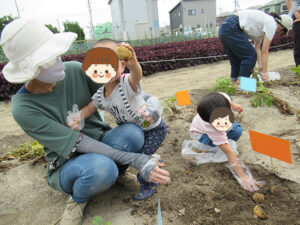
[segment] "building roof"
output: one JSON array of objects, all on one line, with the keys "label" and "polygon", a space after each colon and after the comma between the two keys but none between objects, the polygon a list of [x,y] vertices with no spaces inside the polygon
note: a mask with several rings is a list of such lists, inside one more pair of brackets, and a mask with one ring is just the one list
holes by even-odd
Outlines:
[{"label": "building roof", "polygon": [[269,2],[262,6],[261,7],[261,8],[264,7],[275,5],[283,3],[285,3],[285,0],[273,0]]},{"label": "building roof", "polygon": [[170,13],[179,5],[181,4],[181,0],[168,12]]}]

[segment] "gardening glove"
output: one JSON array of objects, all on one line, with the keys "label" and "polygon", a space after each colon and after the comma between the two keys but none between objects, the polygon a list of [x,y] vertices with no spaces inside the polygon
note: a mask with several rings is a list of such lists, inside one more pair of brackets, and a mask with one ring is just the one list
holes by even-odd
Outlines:
[{"label": "gardening glove", "polygon": [[72,108],[72,111],[68,111],[67,122],[68,126],[73,130],[80,130],[84,128],[85,123],[85,119],[82,117],[77,105],[75,103]]},{"label": "gardening glove", "polygon": [[[263,181],[257,181],[253,178],[251,173],[247,166],[241,162],[239,163],[235,162],[226,166],[229,168],[233,175],[241,186],[242,186],[242,188],[248,191],[253,192],[259,190],[259,186],[263,185],[266,183]],[[238,176],[236,173],[237,167],[240,166],[241,166],[243,171],[242,174],[243,175]],[[239,164],[241,165],[238,165]]]},{"label": "gardening glove", "polygon": [[160,168],[166,166],[155,158],[152,158],[152,159],[148,161],[140,171],[141,176],[146,180],[149,182],[159,183],[164,184],[170,183],[169,172],[163,169]]},{"label": "gardening glove", "polygon": [[145,120],[151,123],[154,123],[158,121],[162,113],[163,108],[160,103],[157,97],[156,97],[149,95],[144,95],[144,99],[146,103],[145,105],[144,105],[139,109],[137,111],[140,117],[141,117]]}]

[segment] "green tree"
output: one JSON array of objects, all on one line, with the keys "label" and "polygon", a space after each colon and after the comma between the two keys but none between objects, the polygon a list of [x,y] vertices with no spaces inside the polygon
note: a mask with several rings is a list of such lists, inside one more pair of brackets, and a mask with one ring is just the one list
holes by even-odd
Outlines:
[{"label": "green tree", "polygon": [[1,35],[3,28],[4,30],[5,25],[9,23],[15,19],[16,18],[14,18],[9,15],[6,15],[0,18],[0,33]]},{"label": "green tree", "polygon": [[46,24],[45,26],[54,33],[59,33],[58,29],[54,26],[53,26],[50,24]]},{"label": "green tree", "polygon": [[64,27],[64,32],[73,32],[78,34],[78,36],[76,40],[85,40],[85,35],[83,31],[83,28],[80,27],[78,23],[79,22],[71,22],[67,21],[63,23]]}]

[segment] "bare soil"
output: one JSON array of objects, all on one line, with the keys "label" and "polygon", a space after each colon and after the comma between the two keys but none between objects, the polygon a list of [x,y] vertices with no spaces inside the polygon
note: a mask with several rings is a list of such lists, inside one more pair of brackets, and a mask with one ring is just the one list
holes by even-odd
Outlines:
[{"label": "bare soil", "polygon": [[[270,70],[280,72],[282,78],[281,82],[274,82],[269,88],[277,99],[287,102],[293,114],[283,114],[277,106],[253,108],[250,103],[252,96],[239,93],[231,96],[234,101],[243,105],[244,111],[238,120],[244,129],[241,139],[237,142],[240,159],[247,165],[256,179],[266,181],[266,185],[258,192],[265,194],[265,200],[260,204],[268,217],[265,221],[254,216],[253,209],[256,204],[252,198],[253,194],[242,189],[224,163],[215,164],[211,163],[194,166],[186,162],[181,156],[181,148],[183,140],[190,140],[188,132],[191,121],[196,113],[195,106],[201,98],[213,85],[218,77],[229,76],[230,70],[229,62],[225,61],[155,74],[143,79],[142,84],[144,92],[158,96],[162,101],[175,94],[174,92],[189,89],[193,105],[184,107],[178,107],[179,111],[172,115],[168,114],[163,116],[168,126],[167,136],[158,152],[166,164],[166,168],[171,174],[171,183],[165,186],[161,185],[157,193],[146,201],[138,202],[132,199],[132,194],[119,185],[115,185],[107,191],[98,195],[91,199],[85,211],[83,225],[92,224],[93,216],[102,216],[105,221],[110,221],[114,225],[149,225],[156,224],[157,206],[157,200],[160,196],[163,221],[165,225],[230,224],[265,224],[272,225],[276,224],[300,225],[300,149],[296,147],[296,140],[300,140],[300,125],[295,112],[300,109],[300,87],[296,85],[287,86],[282,83],[293,81],[291,69],[294,65],[293,60],[292,49],[270,53],[269,66]],[[53,224],[60,216],[64,210],[68,196],[52,190],[46,183],[45,163],[21,162],[14,160],[0,162],[0,225],[17,224],[39,225]],[[255,152],[251,148],[248,130],[253,130],[290,141],[293,164],[289,164],[273,159],[273,167],[269,157]],[[0,157],[26,141],[32,141],[18,126],[14,121],[11,115],[11,103],[0,102],[1,123],[0,132]],[[114,122],[109,115],[105,114],[106,121],[114,126]],[[271,185],[276,187],[275,194],[270,192]],[[135,169],[130,169],[131,173],[136,173]]]}]

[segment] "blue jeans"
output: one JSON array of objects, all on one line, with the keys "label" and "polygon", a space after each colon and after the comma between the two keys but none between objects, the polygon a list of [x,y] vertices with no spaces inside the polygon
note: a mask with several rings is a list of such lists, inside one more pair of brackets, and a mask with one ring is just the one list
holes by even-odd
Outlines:
[{"label": "blue jeans", "polygon": [[223,46],[225,52],[228,56],[231,66],[231,80],[234,81],[238,80],[242,76],[246,77],[250,77],[252,70],[256,63],[257,58],[257,54],[254,47],[253,47],[245,33],[242,31],[239,25],[239,17],[235,15],[229,15],[223,22],[219,30],[219,37]]},{"label": "blue jeans", "polygon": [[[231,130],[228,131],[227,134],[228,139],[233,139],[231,140],[237,141],[240,137],[242,135],[243,129],[237,122],[234,122],[232,126]],[[211,139],[209,138],[207,134],[203,134],[199,140],[200,143],[204,144],[214,147],[217,146],[213,144]]]},{"label": "blue jeans", "polygon": [[[81,154],[67,161],[62,167],[60,173],[60,183],[62,188],[66,193],[71,194],[74,201],[79,203],[88,201],[93,196],[106,190],[114,184],[118,175],[118,168],[115,162],[109,158],[100,154]],[[121,125],[107,132],[100,141],[118,150],[129,152],[140,152],[144,143],[144,132],[137,126],[129,123]]]}]

